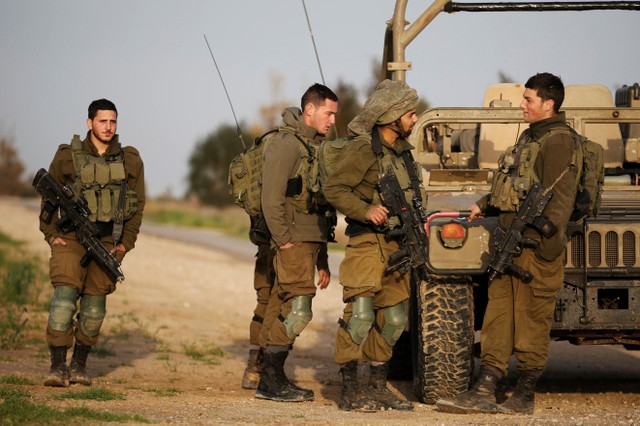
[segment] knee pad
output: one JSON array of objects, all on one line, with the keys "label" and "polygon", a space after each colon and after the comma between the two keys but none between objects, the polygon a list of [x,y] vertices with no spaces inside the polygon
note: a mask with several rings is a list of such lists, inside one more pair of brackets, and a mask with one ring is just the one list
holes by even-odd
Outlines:
[{"label": "knee pad", "polygon": [[86,295],[83,296],[80,305],[79,324],[83,333],[90,337],[94,337],[98,335],[102,325],[106,312],[106,296],[98,296]]},{"label": "knee pad", "polygon": [[369,297],[356,297],[352,304],[352,315],[346,325],[346,329],[349,333],[354,343],[360,345],[364,340],[368,334],[375,320],[375,315],[373,307],[373,298]]},{"label": "knee pad", "polygon": [[407,317],[405,312],[404,303],[400,303],[393,306],[385,308],[383,311],[384,315],[384,321],[385,321],[380,333],[389,346],[393,347],[400,337],[406,326],[407,322]]},{"label": "knee pad", "polygon": [[76,303],[78,296],[77,288],[66,286],[55,287],[51,303],[48,324],[51,329],[58,331],[66,331],[72,323],[73,317],[76,311]]},{"label": "knee pad", "polygon": [[283,323],[288,337],[292,339],[299,335],[312,319],[312,313],[311,306],[312,296],[297,296],[292,299],[292,306],[291,311],[288,316],[284,319]]}]

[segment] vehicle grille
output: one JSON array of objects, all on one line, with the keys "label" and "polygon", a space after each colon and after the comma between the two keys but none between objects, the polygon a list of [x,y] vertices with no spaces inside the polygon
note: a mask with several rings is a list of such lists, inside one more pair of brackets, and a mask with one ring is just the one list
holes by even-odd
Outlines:
[{"label": "vehicle grille", "polygon": [[638,230],[630,230],[628,225],[593,224],[587,228],[587,245],[585,254],[585,238],[582,231],[574,232],[571,236],[565,252],[565,268],[583,268],[586,260],[588,268],[627,268],[640,267],[638,260]]}]

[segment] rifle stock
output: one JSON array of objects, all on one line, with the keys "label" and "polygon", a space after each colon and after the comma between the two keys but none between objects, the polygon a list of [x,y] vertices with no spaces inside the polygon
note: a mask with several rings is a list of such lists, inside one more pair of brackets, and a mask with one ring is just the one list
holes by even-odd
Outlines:
[{"label": "rifle stock", "polygon": [[77,201],[73,200],[73,191],[69,187],[60,185],[45,169],[39,169],[33,181],[33,186],[43,198],[44,205],[39,218],[46,223],[51,223],[55,213],[59,209],[65,214],[57,221],[56,226],[64,233],[75,231],[78,240],[87,250],[80,263],[84,268],[93,260],[101,267],[113,282],[119,282],[124,280],[124,276],[120,268],[120,264],[113,254],[106,249],[99,239],[99,229],[96,224],[88,219],[91,213],[83,197]]}]

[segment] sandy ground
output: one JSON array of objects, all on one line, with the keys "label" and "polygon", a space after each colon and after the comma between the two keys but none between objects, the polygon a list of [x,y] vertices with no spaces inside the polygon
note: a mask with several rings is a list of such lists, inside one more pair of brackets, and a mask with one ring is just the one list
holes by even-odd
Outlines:
[{"label": "sandy ground", "polygon": [[[335,281],[314,299],[314,319],[298,340],[288,362],[287,373],[300,385],[315,390],[315,402],[286,404],[255,399],[254,392],[240,387],[248,346],[248,329],[255,297],[251,286],[252,264],[250,260],[238,260],[223,252],[142,233],[135,250],[126,257],[123,267],[126,280],[108,300],[108,312],[99,346],[111,355],[104,357],[90,356],[88,370],[94,378],[94,387],[105,388],[126,395],[126,400],[112,401],[54,400],[55,396],[70,390],[41,387],[49,363],[44,344],[33,344],[17,351],[0,351],[0,374],[16,374],[32,380],[36,385],[26,386],[36,402],[56,407],[82,406],[119,413],[139,414],[158,424],[374,424],[443,425],[471,424],[528,425],[634,425],[640,423],[640,365],[637,354],[619,348],[613,351],[594,348],[592,352],[565,352],[564,346],[552,346],[552,363],[538,386],[536,411],[533,416],[479,415],[458,415],[439,413],[433,406],[418,403],[412,392],[412,382],[392,381],[389,387],[416,403],[414,412],[345,413],[336,408],[340,390],[340,377],[331,357],[337,317],[341,314],[340,285]],[[22,241],[46,263],[49,249],[37,229],[37,213],[13,199],[0,199],[0,231]],[[34,331],[36,339],[43,335],[46,313],[30,312],[29,321],[42,326]],[[204,358],[199,360],[187,355],[189,351],[204,353]],[[210,353],[213,348],[223,349],[224,356],[214,357]],[[46,301],[48,289],[41,296]],[[71,390],[84,390],[76,385]]]}]

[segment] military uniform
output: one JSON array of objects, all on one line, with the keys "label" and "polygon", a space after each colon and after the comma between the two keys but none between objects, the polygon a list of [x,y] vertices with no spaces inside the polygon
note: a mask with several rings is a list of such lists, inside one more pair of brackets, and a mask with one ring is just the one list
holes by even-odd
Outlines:
[{"label": "military uniform", "polygon": [[[533,228],[528,227],[524,235],[538,241],[537,249],[523,249],[522,254],[514,259],[514,263],[532,274],[534,278],[530,283],[523,283],[515,277],[505,274],[489,284],[489,300],[481,332],[482,364],[493,366],[506,374],[510,354],[516,355],[518,371],[541,371],[546,366],[549,336],[557,294],[563,283],[563,252],[566,245],[566,231],[577,193],[577,168],[572,163],[576,147],[574,139],[568,132],[551,135],[541,146],[533,166],[535,174],[544,188],[552,188],[553,195],[543,213],[558,230],[549,238],[544,237]],[[563,112],[554,117],[533,123],[522,135],[517,146],[532,144],[554,129],[569,129]],[[502,212],[499,216],[499,226],[506,230],[513,220],[514,212]],[[492,193],[477,204],[481,209],[487,204],[497,204],[497,194],[494,188]]]},{"label": "military uniform", "polygon": [[[300,142],[294,135],[286,131],[281,131],[266,143],[264,157],[262,206],[266,223],[271,235],[272,246],[276,248],[274,267],[276,275],[276,290],[279,297],[283,302],[280,311],[280,321],[276,321],[268,332],[267,345],[284,346],[292,345],[305,324],[300,322],[295,325],[302,328],[297,330],[287,327],[286,319],[290,315],[294,299],[302,297],[309,298],[303,303],[310,303],[310,298],[315,297],[316,289],[314,280],[317,261],[322,245],[326,244],[327,226],[320,214],[308,212],[296,202],[298,198],[310,197],[309,191],[306,187],[305,176],[300,176],[301,188],[298,197],[286,196],[289,182],[298,179],[298,173],[302,160]],[[301,119],[299,108],[288,108],[283,111],[284,127],[302,138],[311,146],[310,141],[319,136],[316,130],[304,124]],[[293,247],[286,249],[279,248],[287,243],[293,243]]]},{"label": "military uniform", "polygon": [[[120,242],[128,252],[134,248],[140,228],[145,203],[144,168],[139,152],[133,147],[120,147],[117,134],[113,137],[104,155],[100,156],[91,141],[89,132],[84,140],[75,137],[71,144],[60,145],[50,165],[49,173],[60,185],[73,187],[75,199],[84,196],[91,212],[90,220],[96,223],[100,231],[100,240],[109,251],[114,248],[114,212],[118,208],[123,180],[126,193],[124,208],[124,219]],[[53,352],[60,349],[56,363],[65,368],[62,362],[66,357],[66,349],[76,344],[75,359],[78,349],[86,355],[92,346],[97,343],[101,326],[106,312],[106,296],[116,290],[116,285],[94,261],[82,268],[80,261],[87,251],[72,232],[61,235],[55,224],[55,218],[50,224],[40,221],[40,229],[49,245],[57,237],[63,238],[67,245],[56,244],[51,247],[50,276],[54,291],[46,334],[47,343]],[[116,257],[121,262],[125,253],[117,250]],[[78,298],[80,300],[77,321],[74,318]],[[46,384],[50,386],[62,386],[57,380],[55,384]],[[84,376],[83,384],[91,384]]]},{"label": "military uniform", "polygon": [[[554,194],[542,213],[556,228],[556,232],[547,238],[531,226],[525,229],[524,235],[536,242],[535,248],[523,248],[521,254],[513,259],[514,264],[532,275],[533,279],[527,283],[511,275],[503,274],[489,283],[488,300],[481,333],[481,361],[480,376],[471,389],[453,398],[444,398],[435,403],[441,411],[461,413],[493,412],[534,414],[535,386],[547,363],[549,338],[558,292],[564,282],[563,255],[567,240],[566,231],[575,202],[581,165],[577,154],[578,146],[567,125],[564,112],[531,122],[516,144],[501,157],[498,170],[494,171],[494,180],[491,193],[479,200],[477,206],[484,211],[488,204],[499,211],[498,226],[508,230],[521,201],[526,197],[528,189],[536,182]],[[511,396],[505,401],[498,404],[496,398],[497,383],[507,372],[511,354],[516,356],[516,365],[519,372],[518,382]],[[552,75],[542,74],[531,78],[545,78]],[[525,93],[525,102],[529,102]]]},{"label": "military uniform", "polygon": [[[397,241],[385,239],[385,233],[399,224],[397,217],[388,217],[386,222],[377,225],[369,221],[369,213],[383,205],[376,183],[383,174],[390,172],[395,174],[408,202],[416,195],[424,202],[426,196],[420,182],[421,169],[409,153],[413,147],[403,138],[410,129],[407,124],[402,122],[402,117],[409,113],[413,127],[418,94],[403,82],[384,80],[366,101],[363,111],[349,123],[350,134],[355,137],[348,145],[334,172],[330,175],[324,190],[325,197],[332,206],[346,216],[348,241],[343,262],[340,267],[340,282],[343,287],[344,310],[336,336],[335,361],[340,365],[343,382],[339,408],[345,410],[372,411],[383,409],[412,410],[413,404],[399,398],[387,388],[386,379],[393,348],[405,328],[407,320],[404,303],[410,296],[410,273],[387,273],[390,256],[400,249]],[[359,361],[369,362],[369,382],[366,388],[359,386],[357,370]]]},{"label": "military uniform", "polygon": [[[344,259],[340,267],[340,281],[343,286],[343,301],[346,305],[342,322],[348,324],[353,312],[353,301],[358,297],[366,297],[373,298],[373,307],[376,314],[375,327],[371,328],[363,345],[354,342],[349,332],[343,327],[339,327],[336,340],[335,359],[339,365],[353,360],[376,361],[384,362],[390,360],[392,353],[392,346],[380,334],[385,321],[384,316],[384,309],[401,303],[408,299],[410,287],[410,273],[401,274],[397,272],[388,275],[384,273],[388,265],[389,255],[399,250],[398,242],[386,240],[384,235],[385,229],[380,229],[366,222],[365,216],[374,199],[378,198],[376,185],[379,175],[379,165],[370,143],[370,137],[357,137],[349,145],[339,165],[329,180],[325,192],[328,202],[347,217],[347,226],[346,233],[349,237]],[[382,140],[383,154],[404,169],[402,153],[414,148],[406,141],[400,139],[394,148]]]},{"label": "military uniform", "polygon": [[[305,124],[298,108],[292,107],[284,110],[282,114],[284,124],[274,136],[266,142],[263,155],[262,208],[266,224],[271,235],[271,245],[275,252],[274,262],[275,280],[260,333],[260,342],[264,350],[264,363],[256,396],[260,398],[286,401],[313,400],[312,390],[298,388],[286,378],[283,368],[287,356],[296,339],[312,318],[311,302],[316,293],[315,278],[315,268],[328,269],[328,265],[323,265],[321,253],[326,253],[327,235],[327,223],[324,215],[317,210],[313,192],[313,169],[317,155],[313,144],[322,140],[316,129]],[[294,244],[288,248],[280,248],[287,243]]]}]

